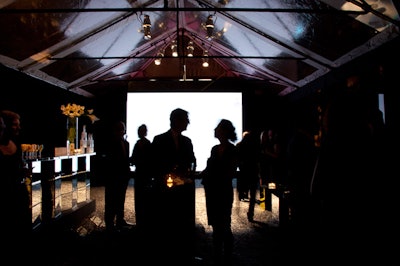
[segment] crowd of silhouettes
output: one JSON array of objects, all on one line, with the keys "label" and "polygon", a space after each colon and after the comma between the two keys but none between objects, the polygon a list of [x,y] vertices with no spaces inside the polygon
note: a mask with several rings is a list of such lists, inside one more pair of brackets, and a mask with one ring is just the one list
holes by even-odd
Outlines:
[{"label": "crowd of silhouettes", "polygon": [[[182,134],[190,123],[189,114],[185,109],[177,108],[170,113],[170,128],[149,140],[147,136],[147,127],[144,123],[137,128],[138,138],[130,154],[130,144],[126,139],[126,127],[124,122],[118,121],[111,125],[106,145],[102,151],[103,161],[109,170],[103,173],[105,192],[104,219],[107,231],[116,232],[130,225],[125,219],[125,199],[129,181],[134,177],[136,225],[147,233],[145,238],[149,245],[162,249],[173,242],[178,244],[186,255],[179,258],[183,264],[193,259],[195,215],[194,178],[199,178],[204,189],[207,219],[208,224],[212,227],[213,257],[216,263],[231,264],[234,242],[234,237],[231,227],[234,196],[234,179],[236,179],[238,200],[249,204],[246,215],[249,222],[254,222],[254,211],[257,203],[265,202],[265,209],[272,211],[271,194],[275,194],[287,203],[290,223],[303,238],[315,237],[314,241],[323,243],[326,248],[317,251],[331,258],[338,249],[342,257],[348,255],[354,258],[363,254],[353,252],[355,244],[370,251],[372,243],[365,234],[373,225],[370,215],[372,207],[377,207],[375,184],[385,160],[383,115],[363,93],[359,77],[350,77],[342,90],[326,104],[320,125],[314,119],[301,114],[293,117],[293,123],[285,135],[273,126],[243,132],[242,139],[237,143],[237,135],[235,127],[230,120],[222,118],[214,129],[214,137],[220,142],[211,148],[206,167],[195,175],[197,164],[192,139]],[[32,223],[29,194],[25,181],[29,172],[25,171],[19,137],[20,125],[20,115],[10,111],[1,111],[0,116],[0,168],[8,189],[12,188],[11,200],[7,199],[8,226],[25,237],[30,235]],[[183,186],[168,187],[166,182],[169,175],[184,179]],[[315,137],[319,125],[322,132],[318,146]],[[339,248],[333,248],[331,242],[340,241],[345,243]],[[165,256],[173,251],[173,247],[163,250]],[[166,231],[165,227],[176,228],[173,232]],[[160,258],[154,258],[154,262],[161,262]],[[173,256],[175,262],[178,256]]]},{"label": "crowd of silhouettes", "polygon": [[[373,225],[370,215],[372,207],[377,207],[375,180],[381,175],[379,167],[384,167],[384,126],[382,114],[362,92],[359,78],[349,77],[344,89],[327,102],[320,121],[303,113],[293,114],[291,127],[283,129],[270,125],[260,130],[250,130],[243,132],[242,138],[238,143],[234,124],[226,119],[221,119],[214,130],[214,136],[220,142],[212,147],[205,169],[200,169],[197,176],[204,188],[207,220],[212,229],[213,253],[214,262],[227,266],[231,263],[233,249],[234,237],[231,227],[234,196],[234,179],[236,179],[238,200],[249,204],[246,215],[249,222],[254,222],[254,211],[256,204],[264,202],[266,210],[272,211],[272,194],[278,195],[288,209],[279,209],[288,213],[287,221],[296,234],[301,246],[301,240],[310,239],[322,245],[311,244],[306,246],[317,252],[332,258],[338,250],[341,255],[336,257],[338,262],[347,255],[358,259],[362,254],[353,252],[356,245],[372,252],[375,247],[368,236],[377,237],[377,233],[365,234]],[[166,176],[171,173],[177,176],[192,176],[196,169],[196,160],[191,139],[183,134],[190,122],[187,110],[177,108],[170,113],[170,129],[158,135],[151,141],[146,138],[147,129],[145,123],[138,128],[138,140],[129,159],[131,165],[135,165],[135,204],[138,226],[141,222],[140,217],[150,217],[151,221],[145,220],[156,233],[151,235],[151,244],[162,236],[166,239],[176,238],[179,243],[186,246],[185,251],[191,255],[193,236],[191,229],[194,224],[193,198],[187,195],[193,193],[193,185],[186,195],[180,188],[169,190],[166,186]],[[179,222],[183,235],[179,235],[175,229],[173,235],[166,235],[156,228],[160,223],[172,227]],[[180,202],[186,209],[165,208]],[[169,191],[175,191],[176,197],[169,195],[169,199],[164,198]],[[343,244],[339,248],[333,245],[339,241]],[[149,209],[158,206],[153,215]],[[188,210],[190,218],[182,214]],[[183,229],[185,219],[189,227]],[[161,241],[161,246],[168,243]]]},{"label": "crowd of silhouettes", "polygon": [[[318,160],[312,182],[311,193],[317,207],[314,212],[318,214],[320,224],[318,235],[325,235],[324,239],[318,239],[326,245],[325,255],[330,256],[334,251],[336,259],[340,260],[345,257],[368,263],[375,259],[374,255],[381,247],[382,239],[379,232],[374,229],[380,223],[372,218],[373,212],[379,209],[383,211],[389,202],[382,201],[377,192],[376,182],[386,180],[384,163],[387,159],[387,155],[384,151],[384,139],[382,131],[384,127],[382,114],[376,105],[377,99],[368,99],[371,95],[366,93],[371,85],[367,83],[368,78],[355,75],[348,78],[343,86],[338,89],[338,94],[331,98],[325,109],[322,122],[323,130],[323,137],[319,151]],[[343,245],[333,248],[332,243],[342,239]],[[353,247],[358,246],[357,252]],[[384,227],[390,224],[385,222]]]}]

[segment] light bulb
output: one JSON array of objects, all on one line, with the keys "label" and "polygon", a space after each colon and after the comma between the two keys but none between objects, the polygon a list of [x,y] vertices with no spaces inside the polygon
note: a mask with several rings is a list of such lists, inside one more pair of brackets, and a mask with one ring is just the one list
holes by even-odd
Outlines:
[{"label": "light bulb", "polygon": [[193,43],[193,41],[189,41],[187,48],[188,52],[187,56],[189,57],[193,57],[194,48]]},{"label": "light bulb", "polygon": [[178,57],[177,44],[176,40],[174,40],[173,42],[172,40],[171,48],[172,52],[172,56],[174,57]]}]

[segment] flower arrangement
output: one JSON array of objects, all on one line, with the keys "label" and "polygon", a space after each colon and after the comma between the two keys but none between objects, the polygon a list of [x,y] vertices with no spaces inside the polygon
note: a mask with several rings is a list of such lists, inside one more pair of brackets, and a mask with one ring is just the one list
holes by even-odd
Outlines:
[{"label": "flower arrangement", "polygon": [[78,105],[74,103],[74,104],[69,103],[66,105],[61,105],[61,109],[62,113],[70,118],[74,118],[82,116],[86,116],[90,118],[91,122],[93,123],[99,120],[99,118],[93,114],[94,110],[92,109],[85,109],[85,106]]},{"label": "flower arrangement", "polygon": [[61,105],[60,109],[61,109],[63,115],[67,116],[67,154],[76,154],[78,149],[79,144],[78,139],[78,118],[83,116],[87,116],[91,120],[92,124],[100,119],[93,114],[93,109],[86,110],[84,106],[69,103],[66,105]]},{"label": "flower arrangement", "polygon": [[83,115],[85,112],[85,107],[80,105],[68,103],[65,107],[65,105],[61,105],[61,109],[62,113],[63,114],[71,118],[79,117]]}]

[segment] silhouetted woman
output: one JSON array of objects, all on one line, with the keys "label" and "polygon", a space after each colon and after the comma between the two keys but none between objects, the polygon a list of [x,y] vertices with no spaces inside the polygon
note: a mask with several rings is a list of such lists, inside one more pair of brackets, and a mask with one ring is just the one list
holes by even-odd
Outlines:
[{"label": "silhouetted woman", "polygon": [[[16,251],[22,250],[29,251],[29,243],[32,230],[32,223],[30,203],[30,196],[26,181],[30,174],[30,170],[25,166],[25,162],[22,159],[22,154],[20,136],[20,115],[10,110],[2,110],[0,113],[3,123],[0,123],[2,133],[0,139],[0,164],[2,185],[5,191],[2,195],[1,200],[2,204],[3,219],[2,223],[7,233],[3,235],[3,241],[6,245],[6,249],[2,251],[7,255]],[[30,256],[26,254],[26,256],[13,256],[13,261],[26,263],[26,257]]]},{"label": "silhouetted woman", "polygon": [[148,190],[151,185],[152,171],[152,162],[151,141],[147,137],[147,127],[144,123],[138,127],[138,136],[139,138],[135,144],[131,154],[130,161],[132,165],[135,165],[134,187],[135,193],[135,202],[136,224],[141,226],[144,222],[144,218],[146,213],[145,206],[146,208],[146,193],[148,193]]},{"label": "silhouetted woman", "polygon": [[202,182],[204,186],[206,199],[206,207],[208,220],[208,224],[212,226],[213,232],[214,257],[217,263],[223,259],[225,259],[224,263],[229,263],[231,259],[233,244],[233,235],[231,229],[231,222],[232,206],[234,198],[234,193],[232,183],[232,179],[235,177],[238,165],[238,154],[237,149],[233,142],[237,140],[235,128],[230,120],[222,119],[215,129],[215,136],[221,143],[212,147],[211,154],[207,161],[207,165],[205,169],[201,174]]}]

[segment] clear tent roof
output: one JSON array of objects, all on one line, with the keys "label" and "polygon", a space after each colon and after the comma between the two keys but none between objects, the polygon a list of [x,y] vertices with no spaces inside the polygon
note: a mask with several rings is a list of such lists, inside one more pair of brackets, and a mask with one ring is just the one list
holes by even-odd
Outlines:
[{"label": "clear tent roof", "polygon": [[[35,0],[29,1],[5,0],[0,2],[0,62],[4,65],[55,85],[89,97],[97,95],[105,82],[121,82],[165,80],[216,80],[220,79],[260,81],[268,89],[279,95],[286,95],[356,58],[399,36],[399,3],[389,0],[287,0],[234,0],[202,1],[178,0],[174,1],[76,0],[63,1]],[[145,15],[149,16],[151,38],[144,38]],[[208,35],[206,21],[210,15],[213,26],[212,31]],[[178,57],[172,56],[171,45],[176,42]],[[193,56],[188,56],[189,43],[194,47]],[[209,68],[201,67],[204,60],[209,61]],[[156,58],[161,61],[161,65],[155,65]]]}]

